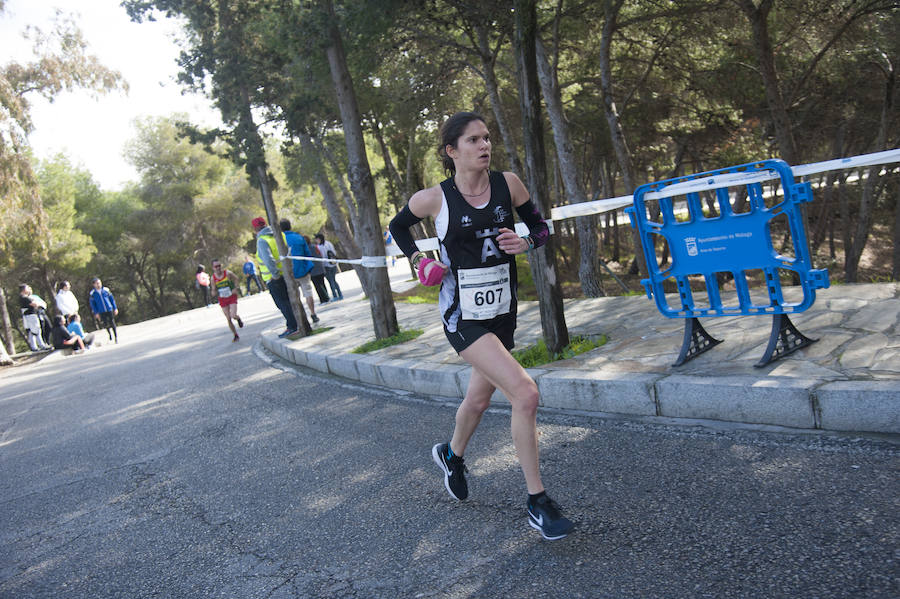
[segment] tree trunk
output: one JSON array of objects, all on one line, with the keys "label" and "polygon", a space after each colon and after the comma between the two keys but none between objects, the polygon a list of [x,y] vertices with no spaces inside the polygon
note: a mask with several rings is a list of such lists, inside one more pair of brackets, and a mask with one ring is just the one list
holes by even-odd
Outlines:
[{"label": "tree trunk", "polygon": [[[6,295],[4,289],[0,285],[0,318],[2,321],[3,338],[6,344],[0,343],[1,356],[6,354],[7,347],[9,354],[15,354],[15,346],[13,338],[13,329],[7,303]],[[6,364],[11,363],[11,358],[9,362],[0,362]]]},{"label": "tree trunk", "polygon": [[285,256],[282,260],[282,273],[285,280],[286,287],[293,314],[298,324],[298,330],[303,337],[310,334],[312,330],[300,297],[298,293],[298,286],[293,276],[293,261],[286,257],[291,252],[287,246],[279,223],[279,219],[269,185],[267,168],[262,164],[257,164],[256,171],[261,194],[269,222],[274,234],[277,249],[280,256]]},{"label": "tree trunk", "polygon": [[[540,109],[540,91],[537,72],[535,43],[537,27],[535,0],[515,0],[515,32],[514,41],[520,97],[522,108],[526,159],[525,168],[527,183],[531,196],[543,214],[549,216],[551,208],[546,178],[546,163]],[[548,350],[553,353],[560,352],[569,342],[569,335],[565,321],[562,294],[556,261],[556,235],[551,235],[547,243],[537,250],[528,254],[538,294],[543,334]]]},{"label": "tree trunk", "polygon": [[373,117],[371,120],[372,124],[372,132],[379,146],[388,176],[386,178],[388,187],[390,191],[390,195],[389,202],[395,207],[395,212],[399,212],[402,208],[404,204],[404,198],[401,197],[403,186],[403,180],[395,164],[384,137],[377,119]]},{"label": "tree trunk", "polygon": [[[340,208],[337,197],[325,170],[325,166],[311,137],[300,133],[299,138],[304,152],[315,161],[314,172],[314,178],[321,194],[333,228],[341,244],[349,254],[355,257],[361,255],[361,251]],[[352,265],[364,290],[368,290],[368,269],[359,265]]]},{"label": "tree trunk", "polygon": [[[872,214],[879,194],[876,190],[880,165],[868,168],[866,180],[863,186],[861,202],[856,220],[855,234],[850,247],[845,249],[846,254],[845,263],[846,278],[847,282],[857,282],[859,263],[870,233]],[[893,114],[894,87],[896,72],[889,63],[884,72],[886,77],[883,102],[878,132],[875,143],[875,152],[887,149],[888,132]]]},{"label": "tree trunk", "polygon": [[767,20],[775,0],[762,0],[757,8],[752,0],[740,0],[740,6],[751,25],[754,47],[763,81],[767,103],[775,132],[775,136],[781,158],[791,165],[799,165],[799,158],[792,130],[791,123],[780,87],[775,61],[774,52],[769,33]]},{"label": "tree trunk", "polygon": [[482,72],[495,120],[499,129],[507,155],[510,170],[522,177],[522,165],[516,150],[516,146],[501,99],[494,66],[495,58],[490,49],[487,33],[487,26],[483,23],[477,23],[475,29],[479,46],[478,50],[482,61]]},{"label": "tree trunk", "polygon": [[[626,194],[633,193],[636,185],[633,164],[624,130],[623,130],[614,97],[611,52],[612,35],[616,31],[618,14],[624,0],[605,0],[605,20],[603,24],[598,67],[600,71],[601,89],[605,115],[610,133],[612,143],[623,178]],[[635,251],[635,260],[642,276],[648,276],[647,265],[641,247],[641,242],[637,229],[632,229],[632,238]]]},{"label": "tree trunk", "polygon": [[858,282],[860,260],[871,229],[872,212],[875,201],[875,188],[878,177],[877,173],[880,167],[870,167],[867,171],[866,180],[863,186],[859,207],[855,219],[855,227],[851,226],[853,233],[852,240],[849,246],[845,248],[845,278],[847,283],[854,283]]},{"label": "tree trunk", "polygon": [[[375,189],[368,161],[358,106],[331,0],[322,0],[321,5],[327,12],[329,20],[329,40],[325,50],[341,115],[349,164],[349,179],[359,213],[359,226],[356,233],[365,254],[371,256],[385,256],[384,242],[378,213]],[[386,268],[375,268],[370,275],[368,292],[376,338],[381,339],[395,335],[399,330],[389,279]]]},{"label": "tree trunk", "polygon": [[851,230],[852,220],[851,220],[849,196],[846,184],[846,175],[839,177],[838,190],[838,199],[840,213],[841,239],[844,252],[845,282],[850,282],[846,280],[847,274],[848,257],[852,243]]},{"label": "tree trunk", "polygon": [[[577,161],[562,103],[558,81],[541,40],[535,41],[538,76],[552,126],[560,173],[569,203],[582,203],[587,201],[587,196],[577,169]],[[603,295],[597,257],[597,216],[583,216],[575,218],[579,252],[579,277],[584,295],[588,297],[599,297]]]},{"label": "tree trunk", "polygon": [[234,23],[233,15],[240,10],[227,0],[218,0],[218,14],[222,33],[227,43],[222,46],[221,51],[226,52],[223,59],[222,71],[231,71],[230,75],[237,80],[234,112],[238,122],[233,133],[246,157],[247,169],[251,176],[256,178],[269,224],[273,231],[277,251],[282,258],[282,270],[292,311],[299,327],[299,332],[305,336],[312,332],[304,309],[299,301],[297,285],[292,273],[293,265],[279,224],[277,211],[272,197],[265,157],[265,147],[252,113],[252,105],[246,65],[239,54],[243,41],[243,31],[241,26]]},{"label": "tree trunk", "polygon": [[[826,174],[825,179],[826,183],[822,195],[822,205],[818,212],[819,218],[823,221],[815,224],[816,229],[813,235],[813,255],[824,240],[828,232],[828,226],[831,225],[831,230],[833,234],[833,222],[836,214],[835,185],[839,175],[839,171],[831,171]],[[836,127],[834,137],[832,141],[832,158],[842,157],[847,123],[841,123]]]},{"label": "tree trunk", "polygon": [[349,222],[351,230],[355,230],[359,221],[359,216],[351,194],[344,179],[344,173],[345,169],[338,164],[337,160],[333,154],[320,138],[316,138],[315,141],[325,160],[332,170],[333,175],[341,192],[342,199],[349,215]]}]

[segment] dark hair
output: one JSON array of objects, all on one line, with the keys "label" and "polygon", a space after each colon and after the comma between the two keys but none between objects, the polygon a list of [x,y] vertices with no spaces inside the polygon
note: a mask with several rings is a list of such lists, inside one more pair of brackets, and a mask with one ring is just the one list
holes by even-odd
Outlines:
[{"label": "dark hair", "polygon": [[288,231],[292,230],[292,225],[291,223],[288,219],[284,218],[279,220],[279,227],[280,227],[282,231]]},{"label": "dark hair", "polygon": [[485,119],[480,114],[473,112],[458,112],[447,119],[442,125],[440,130],[441,144],[438,150],[444,168],[446,172],[452,175],[456,171],[453,159],[447,154],[446,149],[448,145],[456,148],[458,140],[462,135],[469,123],[476,120],[486,123]]},{"label": "dark hair", "polygon": [[325,242],[325,238],[323,234],[319,233],[315,235],[315,239],[317,240],[321,240],[321,242]]},{"label": "dark hair", "polygon": [[58,290],[61,290],[70,282],[66,281],[62,281],[58,286]]},{"label": "dark hair", "polygon": [[196,272],[198,274],[205,271],[205,266],[201,264],[199,264]]},{"label": "dark hair", "polygon": [[79,317],[78,313],[69,315],[68,319],[68,323],[71,323],[75,321],[77,317],[78,319]]},{"label": "dark hair", "polygon": [[62,326],[66,324],[66,320],[64,316],[60,315],[56,315],[54,319],[55,324],[59,326]]}]

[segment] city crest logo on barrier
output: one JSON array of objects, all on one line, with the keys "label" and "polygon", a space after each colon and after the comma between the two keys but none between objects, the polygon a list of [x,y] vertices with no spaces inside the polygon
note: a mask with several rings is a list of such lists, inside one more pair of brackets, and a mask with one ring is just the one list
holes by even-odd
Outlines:
[{"label": "city crest logo on barrier", "polygon": [[687,250],[689,256],[698,256],[698,249],[696,239],[696,237],[685,237],[685,242]]}]

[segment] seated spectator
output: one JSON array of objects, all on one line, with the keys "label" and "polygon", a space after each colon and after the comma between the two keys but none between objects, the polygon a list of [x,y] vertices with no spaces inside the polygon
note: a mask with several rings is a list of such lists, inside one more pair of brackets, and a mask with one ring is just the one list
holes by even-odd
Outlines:
[{"label": "seated spectator", "polygon": [[65,319],[61,316],[56,316],[54,320],[54,325],[51,331],[52,344],[55,349],[64,349],[68,348],[73,349],[78,353],[82,352],[86,347],[81,337],[73,333],[69,332],[65,325]]},{"label": "seated spectator", "polygon": [[92,333],[85,334],[79,314],[73,314],[69,316],[68,321],[67,330],[72,333],[78,335],[83,340],[86,347],[91,347],[94,339],[94,334]]}]

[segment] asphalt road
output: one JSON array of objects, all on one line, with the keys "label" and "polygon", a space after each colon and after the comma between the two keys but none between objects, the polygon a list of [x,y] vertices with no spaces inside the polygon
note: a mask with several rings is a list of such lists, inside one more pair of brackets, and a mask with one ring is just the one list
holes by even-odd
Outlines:
[{"label": "asphalt road", "polygon": [[[575,535],[549,543],[526,524],[524,485],[509,439],[509,415],[503,410],[488,412],[468,451],[471,499],[460,503],[449,498],[430,456],[431,445],[450,436],[454,407],[439,400],[349,384],[272,363],[254,346],[259,331],[279,324],[268,296],[258,296],[240,303],[246,321],[241,342],[233,344],[217,307],[123,328],[119,344],[0,371],[0,598],[123,598],[166,597],[289,598],[680,597],[899,597],[900,593],[900,450],[897,440],[681,426],[541,413],[540,424],[544,484],[578,525]],[[327,326],[328,307],[319,312]]]}]

